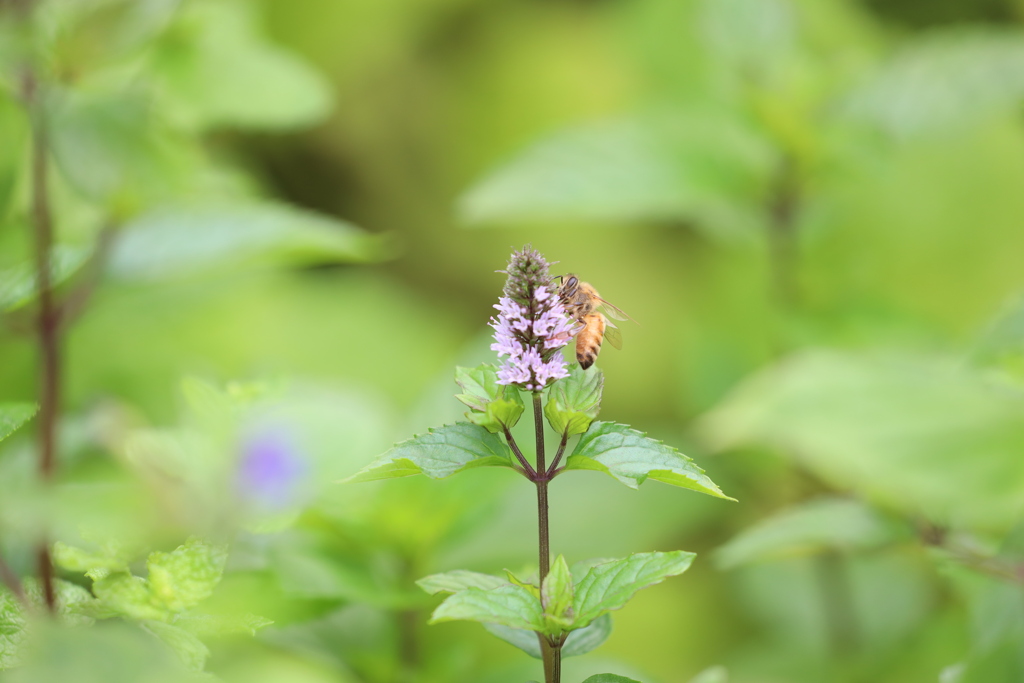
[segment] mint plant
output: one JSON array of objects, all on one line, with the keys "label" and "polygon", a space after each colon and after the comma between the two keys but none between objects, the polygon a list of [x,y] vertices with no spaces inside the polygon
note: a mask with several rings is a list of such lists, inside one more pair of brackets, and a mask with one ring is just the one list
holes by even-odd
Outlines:
[{"label": "mint plant", "polygon": [[[306,264],[375,261],[385,256],[382,242],[343,221],[273,200],[243,168],[209,141],[228,129],[258,132],[291,131],[323,120],[331,108],[330,81],[298,57],[272,43],[261,32],[255,7],[236,1],[180,2],[121,0],[0,0],[0,335],[7,351],[24,343],[34,349],[37,392],[19,390],[9,373],[2,384],[18,402],[0,402],[0,566],[0,671],[19,666],[18,680],[63,680],[67,675],[42,673],[51,663],[73,659],[68,650],[93,653],[96,647],[61,647],[60,638],[90,638],[109,643],[116,656],[93,655],[96,661],[117,661],[118,680],[155,680],[125,663],[138,643],[160,640],[144,667],[160,668],[167,651],[178,655],[166,665],[194,673],[202,671],[209,652],[203,638],[249,632],[271,622],[243,611],[200,611],[223,574],[227,549],[197,538],[235,539],[229,516],[201,516],[215,498],[220,513],[239,500],[269,518],[288,497],[295,475],[273,434],[253,434],[253,445],[243,448],[237,490],[224,495],[236,452],[224,439],[216,453],[177,446],[171,431],[148,433],[122,415],[83,439],[79,427],[106,409],[88,409],[68,392],[70,333],[100,295],[140,283],[169,286],[203,274]],[[43,614],[64,625],[79,626],[101,618],[124,622],[86,635],[81,628],[64,634],[40,619]],[[113,539],[88,552],[77,547],[96,526]],[[35,435],[5,440],[34,418]],[[145,578],[131,572],[139,558],[147,558]],[[139,500],[132,492],[148,487],[149,500]],[[113,514],[90,515],[108,504]],[[107,399],[118,392],[96,386]],[[60,658],[41,655],[51,646]],[[23,363],[4,362],[5,371]]]},{"label": "mint plant", "polygon": [[[479,467],[504,467],[518,472],[535,486],[537,495],[538,539],[538,576],[518,576],[508,571],[501,577],[461,569],[425,577],[417,583],[430,594],[449,594],[432,615],[431,623],[458,620],[480,621],[491,633],[543,661],[545,683],[561,681],[561,657],[584,654],[603,644],[611,630],[610,612],[624,607],[637,591],[687,571],[695,554],[683,551],[637,553],[624,558],[570,563],[561,553],[551,560],[549,506],[549,486],[558,475],[575,470],[599,470],[634,489],[649,478],[730,500],[686,455],[625,425],[597,420],[604,388],[604,376],[595,365],[586,370],[566,363],[561,351],[579,331],[579,325],[567,315],[545,257],[528,246],[512,255],[505,273],[507,277],[496,318],[491,320],[500,366],[486,364],[473,368],[457,368],[455,378],[462,391],[455,397],[469,408],[466,421],[440,427],[398,444],[345,481],[359,482],[422,474],[438,479]],[[532,409],[535,438],[533,452],[514,438],[512,430],[530,405]],[[545,422],[559,440],[554,456],[548,461],[545,443]],[[625,680],[604,674],[596,680]]]},{"label": "mint plant", "polygon": [[[26,0],[0,3],[0,233],[0,321],[15,334],[33,339],[38,390],[33,402],[0,406],[0,439],[35,414],[37,433],[37,479],[43,491],[61,486],[62,430],[65,419],[65,348],[68,334],[97,291],[109,284],[171,279],[206,269],[222,272],[229,266],[375,260],[381,252],[356,226],[256,196],[246,175],[219,157],[206,142],[209,133],[227,127],[254,130],[287,129],[314,123],[328,113],[331,98],[326,80],[295,57],[266,42],[244,4],[224,0],[206,3]],[[56,615],[58,592],[50,548],[54,534],[42,524],[34,543],[35,568],[48,611]],[[0,557],[0,582],[15,595],[23,593],[17,569]]]}]

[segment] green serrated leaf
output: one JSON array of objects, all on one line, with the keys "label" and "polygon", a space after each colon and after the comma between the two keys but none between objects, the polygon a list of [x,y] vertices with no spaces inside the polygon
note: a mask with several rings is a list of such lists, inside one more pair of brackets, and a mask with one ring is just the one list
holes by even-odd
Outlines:
[{"label": "green serrated leaf", "polygon": [[526,590],[531,595],[540,600],[541,598],[541,587],[536,584],[521,580],[509,569],[505,569],[505,574],[508,579],[510,584]]},{"label": "green serrated leaf", "polygon": [[883,545],[900,537],[899,530],[873,510],[861,502],[847,499],[822,499],[794,506],[760,522],[736,536],[716,552],[716,560],[721,568],[730,568],[755,561],[819,552],[829,549],[849,551],[866,550]]},{"label": "green serrated leaf", "polygon": [[0,671],[18,666],[22,663],[22,649],[28,637],[26,629],[26,618],[23,606],[6,588],[0,586]]},{"label": "green serrated leaf", "polygon": [[[0,586],[0,671],[20,666],[29,635],[29,622],[23,604],[5,587]],[[75,584],[58,579],[54,583],[56,594],[57,613],[60,623],[66,626],[79,626],[93,624],[93,619],[88,616],[89,607],[97,601],[88,590]],[[34,579],[27,579],[23,585],[25,595],[34,609],[41,612],[45,609],[44,597],[38,581]]]},{"label": "green serrated leaf", "polygon": [[478,411],[484,411],[488,403],[496,399],[505,385],[498,385],[496,369],[492,364],[483,364],[473,368],[457,366],[455,373],[455,380],[458,386],[463,390],[462,394],[455,395],[457,399],[472,409]]},{"label": "green serrated leaf", "polygon": [[688,569],[695,555],[685,551],[635,553],[626,558],[595,566],[587,574],[575,587],[575,628],[586,626],[603,613],[622,608],[634,594],[643,588],[659,583],[668,577],[680,574]]},{"label": "green serrated leaf", "polygon": [[158,621],[145,621],[140,625],[145,629],[157,637],[175,652],[189,671],[198,672],[204,669],[206,661],[210,654],[208,647],[192,633],[174,625]]},{"label": "green serrated leaf", "polygon": [[458,423],[438,428],[398,444],[357,473],[342,482],[359,482],[422,474],[435,479],[450,476],[466,469],[484,466],[512,467],[511,451],[498,436],[477,425],[469,423]]},{"label": "green serrated leaf", "polygon": [[153,552],[147,560],[149,575],[149,585],[155,602],[173,611],[181,611],[197,604],[211,595],[222,575],[227,556],[226,549],[205,543],[198,538],[191,538],[171,553]]},{"label": "green serrated leaf", "polygon": [[574,583],[578,584],[581,579],[595,566],[614,561],[618,558],[610,557],[602,558],[591,558],[575,562],[570,566],[570,570],[573,576]]},{"label": "green serrated leaf", "polygon": [[[7,312],[18,309],[34,300],[38,291],[35,264],[30,262],[24,262],[0,270],[0,312]],[[52,252],[50,262],[50,272],[51,286],[55,287],[66,281],[80,269],[89,256],[89,250],[63,245],[57,245]]]},{"label": "green serrated leaf", "polygon": [[228,267],[359,262],[374,261],[386,257],[386,247],[380,236],[368,234],[345,221],[271,202],[222,202],[163,206],[141,215],[126,225],[114,246],[109,263],[109,270],[115,277],[126,280],[155,280]]},{"label": "green serrated leaf", "polygon": [[519,586],[509,585],[487,590],[476,588],[469,588],[454,594],[446,599],[433,613],[430,623],[435,623],[454,620],[465,620],[499,624],[516,628],[539,631],[544,629],[545,625],[540,601],[527,590]]},{"label": "green serrated leaf", "polygon": [[[589,626],[571,631],[563,644],[561,653],[563,658],[582,655],[590,652],[598,647],[606,641],[612,631],[612,621],[610,615],[606,614],[593,621]],[[534,631],[513,628],[497,624],[488,623],[483,626],[491,634],[520,649],[536,659],[541,659],[542,655],[537,635]]]},{"label": "green serrated leaf", "polygon": [[[92,552],[60,542],[56,542],[53,547],[53,562],[65,570],[87,573],[92,578],[100,578],[111,572],[124,572],[128,571],[127,563],[121,558],[98,552]],[[107,573],[99,574],[96,570],[102,570]]]},{"label": "green serrated leaf", "polygon": [[573,622],[573,578],[563,555],[558,555],[551,565],[550,570],[543,582],[540,595],[545,617],[549,630],[562,630],[571,626]]},{"label": "green serrated leaf", "polygon": [[641,683],[633,679],[613,674],[597,674],[599,675],[591,676],[582,683]]},{"label": "green serrated leaf", "polygon": [[[96,600],[88,590],[81,586],[58,578],[54,583],[56,596],[57,613],[62,624],[69,626],[89,625],[93,623],[91,612]],[[44,609],[45,601],[40,583],[35,578],[29,578],[24,583],[25,592],[31,602],[40,609]]]},{"label": "green serrated leaf", "polygon": [[555,432],[567,436],[585,433],[599,413],[604,381],[603,374],[595,365],[586,370],[581,369],[578,364],[572,364],[569,370],[570,376],[555,383],[549,391],[544,413],[550,425]]},{"label": "green serrated leaf", "polygon": [[539,600],[541,595],[539,586],[529,581],[521,579],[510,570],[506,569],[504,571],[509,582],[512,584],[523,588]]},{"label": "green serrated leaf", "polygon": [[581,438],[565,466],[567,470],[580,469],[593,470],[605,472],[631,488],[636,488],[647,479],[651,479],[734,501],[726,495],[687,457],[675,449],[653,439],[625,425],[607,422],[596,422]]},{"label": "green serrated leaf", "polygon": [[455,396],[458,400],[472,409],[466,415],[468,419],[494,433],[500,433],[516,424],[524,411],[524,406],[520,393],[515,386],[497,384],[497,370],[493,365],[485,364],[472,368],[456,367],[456,383],[463,389],[463,393]]},{"label": "green serrated leaf", "polygon": [[37,405],[30,403],[4,403],[0,405],[0,442],[9,436],[32,418],[36,413],[38,409]]},{"label": "green serrated leaf", "polygon": [[488,403],[485,412],[472,412],[466,413],[466,417],[472,422],[481,426],[493,433],[502,433],[505,427],[510,428],[516,424],[524,411],[524,405],[517,389],[510,386],[504,395],[511,398],[501,398]]},{"label": "green serrated leaf", "polygon": [[118,614],[136,620],[155,620],[164,621],[169,618],[168,610],[154,602],[148,582],[144,579],[132,575],[126,572],[116,572],[108,575],[93,583],[92,591],[100,602],[99,606],[103,611],[96,616]]},{"label": "green serrated leaf", "polygon": [[505,585],[509,582],[495,576],[466,570],[456,570],[448,572],[431,575],[415,581],[423,590],[432,595],[442,592],[454,593],[472,587],[488,590]]}]

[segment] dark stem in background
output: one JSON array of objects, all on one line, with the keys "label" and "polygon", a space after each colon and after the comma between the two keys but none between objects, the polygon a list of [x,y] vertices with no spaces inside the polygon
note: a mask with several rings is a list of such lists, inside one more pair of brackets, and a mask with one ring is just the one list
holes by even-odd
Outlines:
[{"label": "dark stem in background", "polygon": [[[799,251],[798,216],[802,199],[798,162],[794,155],[786,153],[783,157],[773,179],[768,208],[768,236],[773,297],[782,316],[798,311],[802,302],[798,275],[799,267]],[[831,647],[836,655],[849,653],[857,648],[859,631],[846,559],[834,551],[829,551],[816,557],[814,561],[822,607]],[[778,355],[786,351],[788,346],[784,336],[776,339]]]},{"label": "dark stem in background", "polygon": [[107,265],[113,247],[116,231],[114,224],[108,222],[102,228],[97,236],[95,248],[88,263],[82,280],[64,299],[57,312],[59,327],[62,331],[72,324],[84,311],[101,280]]},{"label": "dark stem in background", "polygon": [[[420,636],[421,610],[414,608],[399,610],[396,615],[396,625],[398,633],[400,666],[396,678],[396,683],[410,683],[416,679],[416,672],[420,669],[421,659]],[[417,577],[421,575],[418,564],[413,557],[405,557],[403,561],[403,582],[407,585],[413,583]]]},{"label": "dark stem in background", "polygon": [[[53,229],[47,183],[48,140],[45,116],[34,71],[27,68],[23,80],[23,97],[29,110],[32,130],[31,171],[32,222],[35,251],[36,286],[38,293],[37,339],[39,354],[39,475],[44,484],[52,482],[56,471],[57,428],[60,388],[60,369],[59,310],[55,304],[51,271],[53,239]],[[38,571],[46,605],[51,614],[56,608],[53,568],[47,538],[42,538],[36,551]]]},{"label": "dark stem in background", "polygon": [[783,158],[772,182],[767,210],[768,216],[768,241],[773,297],[782,311],[794,311],[799,305],[801,300],[797,274],[799,264],[797,216],[801,199],[801,193],[796,159],[787,153]]},{"label": "dark stem in background", "polygon": [[1019,558],[989,555],[980,552],[975,548],[956,543],[949,536],[948,529],[925,522],[919,522],[918,534],[922,543],[927,546],[938,548],[946,552],[953,559],[971,570],[1019,585],[1024,585],[1024,562]]},{"label": "dark stem in background", "polygon": [[0,580],[23,606],[28,607],[29,605],[22,583],[17,575],[1,556],[0,559]]}]

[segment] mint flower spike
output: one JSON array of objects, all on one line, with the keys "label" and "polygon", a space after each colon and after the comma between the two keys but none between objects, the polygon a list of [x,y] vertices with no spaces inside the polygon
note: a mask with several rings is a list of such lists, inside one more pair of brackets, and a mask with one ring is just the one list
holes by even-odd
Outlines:
[{"label": "mint flower spike", "polygon": [[557,290],[549,273],[549,264],[540,253],[527,246],[520,251],[513,253],[505,272],[508,276],[502,296],[494,307],[499,311],[497,318],[491,318],[490,326],[494,329],[495,342],[490,348],[498,353],[499,359],[505,358],[498,372],[498,383],[517,386],[530,391],[539,391],[554,381],[569,376],[565,360],[559,351],[578,331],[576,324],[567,314],[557,294]]}]

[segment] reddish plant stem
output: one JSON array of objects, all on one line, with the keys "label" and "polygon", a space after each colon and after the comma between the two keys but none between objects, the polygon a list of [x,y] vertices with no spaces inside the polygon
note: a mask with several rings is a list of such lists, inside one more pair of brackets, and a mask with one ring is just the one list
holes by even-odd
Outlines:
[{"label": "reddish plant stem", "polygon": [[82,314],[101,280],[112,250],[116,233],[115,226],[108,222],[100,231],[97,237],[94,251],[86,267],[84,276],[80,283],[66,295],[56,312],[61,333]]},{"label": "reddish plant stem", "polygon": [[980,552],[976,549],[962,543],[958,544],[949,537],[948,530],[925,522],[918,530],[921,541],[926,545],[944,550],[951,559],[976,572],[1019,585],[1024,585],[1024,562],[1016,561],[1012,558],[988,555]]},{"label": "reddish plant stem", "polygon": [[[534,417],[536,440],[536,464],[534,481],[537,489],[538,511],[539,559],[539,585],[543,586],[550,569],[550,551],[548,486],[550,478],[545,461],[545,452],[542,401],[540,392],[534,391],[533,396]],[[545,683],[560,683],[561,642],[553,642],[543,634],[537,633],[541,649],[545,678]]]},{"label": "reddish plant stem", "polygon": [[[35,252],[35,282],[38,293],[37,340],[39,351],[39,475],[44,484],[52,483],[56,472],[57,429],[61,373],[59,328],[60,316],[54,297],[51,266],[53,242],[53,227],[47,183],[48,167],[48,138],[45,115],[39,94],[39,86],[33,70],[27,68],[23,80],[23,95],[29,111],[32,129],[31,170],[32,223]],[[56,609],[53,566],[47,539],[42,538],[37,548],[37,567],[47,608],[52,614]]]},{"label": "reddish plant stem", "polygon": [[23,606],[28,607],[29,605],[23,586],[18,576],[0,555],[0,581],[7,586],[8,589]]},{"label": "reddish plant stem", "polygon": [[537,488],[538,510],[539,556],[539,578],[542,585],[549,571],[550,556],[548,507],[548,487],[547,470],[545,462],[545,451],[541,397],[540,392],[533,392],[533,400],[536,440],[536,462],[535,473],[544,473],[534,479]]},{"label": "reddish plant stem", "polygon": [[523,469],[524,475],[532,481],[535,481],[537,473],[522,453],[508,427],[503,425],[504,434],[509,445]]},{"label": "reddish plant stem", "polygon": [[568,432],[562,434],[561,440],[554,459],[551,464],[546,473],[546,476],[549,481],[554,478],[558,472],[558,467],[565,451],[568,439]]}]

